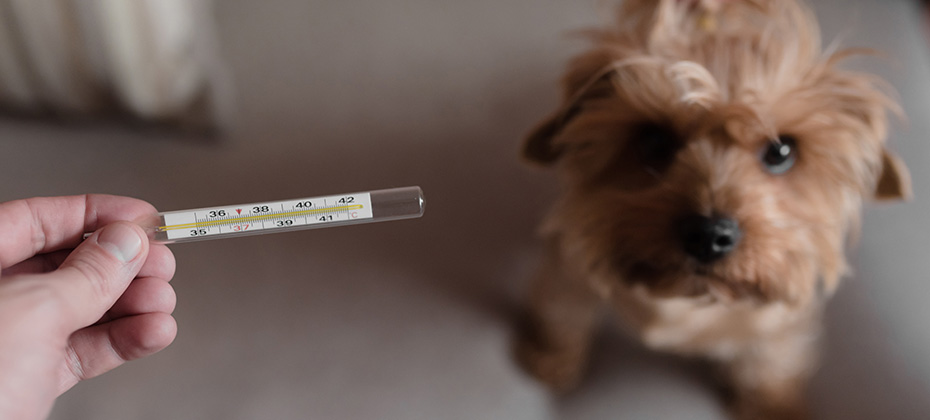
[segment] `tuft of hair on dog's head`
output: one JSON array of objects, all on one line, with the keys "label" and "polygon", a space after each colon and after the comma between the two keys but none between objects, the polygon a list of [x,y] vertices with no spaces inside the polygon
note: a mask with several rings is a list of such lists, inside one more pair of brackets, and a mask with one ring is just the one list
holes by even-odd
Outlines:
[{"label": "tuft of hair on dog's head", "polygon": [[[887,113],[899,109],[886,92],[886,84],[874,75],[839,68],[840,61],[863,50],[822,50],[819,29],[812,11],[796,0],[626,0],[619,10],[617,26],[585,32],[594,47],[572,60],[563,79],[563,102],[560,108],[536,127],[525,140],[523,154],[532,163],[558,166],[569,188],[567,195],[600,197],[600,205],[621,207],[615,212],[605,209],[602,218],[592,204],[577,210],[564,203],[560,214],[564,237],[575,235],[592,269],[606,265],[612,254],[636,259],[655,258],[657,265],[643,268],[642,261],[620,262],[627,277],[637,277],[637,272],[674,271],[678,281],[653,281],[654,289],[674,282],[680,290],[686,264],[663,256],[663,249],[633,251],[617,244],[619,235],[663,236],[664,232],[632,229],[637,220],[617,220],[617,212],[627,211],[627,216],[672,213],[675,205],[712,213],[714,205],[729,207],[760,233],[755,241],[742,247],[750,262],[721,264],[720,272],[706,276],[701,285],[688,288],[733,295],[752,294],[763,298],[796,301],[815,294],[818,282],[831,291],[846,268],[841,245],[857,226],[862,198],[897,199],[910,197],[910,178],[901,160],[886,149]],[[796,140],[801,155],[795,172],[780,177],[747,163],[746,156],[757,154],[760,148],[783,139]],[[746,188],[711,186],[735,182],[751,183],[756,190],[781,195],[811,209],[794,209],[761,203],[736,205],[727,201],[769,200]],[[803,253],[767,256],[765,247],[790,246],[801,239],[817,245]],[[788,224],[787,217],[800,224],[829,224],[835,227],[788,233],[763,224]],[[778,263],[796,264],[795,280],[774,277],[791,274],[775,268]]]},{"label": "tuft of hair on dog's head", "polygon": [[[885,83],[873,75],[841,70],[836,64],[853,55],[871,53],[867,50],[821,51],[818,25],[809,9],[795,0],[626,0],[620,10],[617,27],[584,32],[596,44],[593,49],[575,58],[563,79],[563,106],[533,129],[524,142],[523,154],[529,161],[541,164],[554,164],[569,145],[557,138],[563,128],[590,102],[622,94],[641,110],[671,106],[671,110],[652,110],[661,114],[685,108],[720,109],[729,102],[743,101],[760,102],[806,88],[821,96],[818,104],[844,108],[851,124],[859,129],[863,140],[884,144],[887,133],[886,109],[900,113],[897,104],[883,92]],[[876,181],[876,197],[880,199],[910,198],[910,178],[900,159],[884,149],[879,166],[882,170]],[[744,103],[742,111],[755,119],[759,111]],[[662,95],[661,101],[650,101],[649,95]],[[643,92],[658,87],[667,88],[662,92]],[[726,49],[724,54],[714,54],[721,47]],[[760,119],[759,124],[772,123]]]}]

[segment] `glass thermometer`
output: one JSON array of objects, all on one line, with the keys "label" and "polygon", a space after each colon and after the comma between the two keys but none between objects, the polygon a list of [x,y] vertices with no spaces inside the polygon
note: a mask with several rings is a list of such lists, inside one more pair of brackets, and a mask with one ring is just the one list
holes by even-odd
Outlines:
[{"label": "glass thermometer", "polygon": [[418,186],[409,187],[277,201],[210,207],[187,210],[162,212],[136,222],[148,232],[151,241],[155,243],[177,243],[308,229],[422,217],[424,210],[424,199],[422,191]]}]

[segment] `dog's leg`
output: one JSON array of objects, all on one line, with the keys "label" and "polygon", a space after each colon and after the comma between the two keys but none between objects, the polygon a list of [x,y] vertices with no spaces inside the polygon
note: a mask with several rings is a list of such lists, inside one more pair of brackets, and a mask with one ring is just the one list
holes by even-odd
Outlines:
[{"label": "dog's leg", "polygon": [[812,321],[804,325],[795,327],[781,334],[763,338],[725,365],[731,381],[734,413],[738,420],[802,420],[808,418],[804,394],[806,384],[816,365],[818,355],[817,322]]},{"label": "dog's leg", "polygon": [[532,287],[528,311],[528,324],[517,344],[516,353],[518,360],[528,372],[557,391],[567,391],[577,385],[586,363],[592,334],[598,317],[601,300],[580,275],[576,277],[567,272],[568,268],[562,263],[556,244],[550,243],[547,247],[547,257],[535,277]]}]

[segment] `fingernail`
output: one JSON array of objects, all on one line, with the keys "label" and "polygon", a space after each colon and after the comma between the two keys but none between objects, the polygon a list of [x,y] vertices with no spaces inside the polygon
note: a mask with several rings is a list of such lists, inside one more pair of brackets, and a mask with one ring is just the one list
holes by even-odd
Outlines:
[{"label": "fingernail", "polygon": [[125,262],[129,262],[138,255],[142,247],[142,240],[135,230],[125,224],[120,223],[104,227],[97,237],[97,243],[120,261]]}]

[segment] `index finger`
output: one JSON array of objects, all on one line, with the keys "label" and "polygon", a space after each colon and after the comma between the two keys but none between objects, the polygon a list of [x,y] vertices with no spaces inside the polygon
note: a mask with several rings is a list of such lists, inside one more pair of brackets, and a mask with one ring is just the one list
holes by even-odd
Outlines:
[{"label": "index finger", "polygon": [[12,201],[0,204],[0,268],[14,265],[35,255],[75,247],[81,242],[83,233],[90,232],[116,221],[133,221],[158,212],[151,204],[141,200],[127,197],[99,194],[56,197],[41,197]]}]

